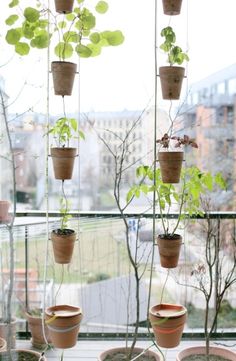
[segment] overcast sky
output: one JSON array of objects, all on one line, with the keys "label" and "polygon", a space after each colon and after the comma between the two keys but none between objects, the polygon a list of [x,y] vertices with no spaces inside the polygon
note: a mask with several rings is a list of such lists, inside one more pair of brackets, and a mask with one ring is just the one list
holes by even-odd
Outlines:
[{"label": "overcast sky", "polygon": [[[112,29],[121,29],[125,36],[125,42],[122,46],[114,48],[106,48],[100,57],[82,60],[79,77],[79,89],[76,85],[72,96],[67,99],[68,108],[72,111],[76,111],[79,100],[82,111],[96,110],[94,111],[107,110],[140,109],[144,108],[153,95],[154,83],[154,0],[109,0],[110,11],[99,20],[97,25],[99,30]],[[236,7],[236,0],[197,0],[183,0],[182,14],[171,18],[163,15],[161,1],[158,0],[158,35],[164,26],[168,26],[169,20],[176,31],[178,42],[184,49],[188,49],[190,60],[187,71],[189,84],[199,80],[214,72],[230,65],[236,62],[236,55],[234,34]],[[42,52],[34,51],[31,56],[19,59],[10,48],[5,46],[4,41],[5,31],[3,25],[5,11],[1,8],[1,63],[3,64],[12,57],[14,58],[0,70],[6,81],[6,89],[12,101],[21,92],[17,102],[11,107],[10,111],[21,111],[30,106],[34,105],[36,110],[44,112],[46,108],[46,99],[44,89],[47,76],[45,67],[46,57],[42,58]],[[50,113],[57,113],[61,107],[61,101],[50,90]],[[158,65],[165,65],[165,56],[158,50]],[[28,84],[21,93],[22,86],[26,80]],[[51,50],[51,60],[56,59]],[[159,106],[165,105],[161,99]],[[6,8],[8,1],[3,1]],[[17,65],[16,70],[12,67]],[[91,2],[87,1],[90,7]]]}]

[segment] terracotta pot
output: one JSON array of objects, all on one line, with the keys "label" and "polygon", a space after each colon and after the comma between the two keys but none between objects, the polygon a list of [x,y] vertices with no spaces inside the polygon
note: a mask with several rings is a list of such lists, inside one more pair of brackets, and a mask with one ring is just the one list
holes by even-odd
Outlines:
[{"label": "terracotta pot", "polygon": [[[105,359],[108,355],[113,356],[111,355],[118,353],[116,352],[121,352],[125,354],[127,350],[125,347],[118,347],[116,348],[112,348],[108,350],[101,353],[98,358],[98,361],[104,361]],[[155,361],[159,361],[162,360],[162,359],[159,354],[150,350],[149,350],[145,352],[145,356],[154,357],[155,359]],[[134,348],[134,352],[141,353],[145,349],[136,347]]]},{"label": "terracotta pot", "polygon": [[65,148],[51,148],[51,156],[52,158],[54,171],[55,179],[65,180],[67,179],[71,179],[72,177],[74,165],[74,162],[76,155],[77,148],[69,148],[63,147]]},{"label": "terracotta pot", "polygon": [[51,63],[51,69],[53,78],[54,90],[55,95],[59,95],[64,96],[68,95],[69,97],[72,93],[72,92],[74,81],[75,76],[77,68],[77,65],[74,63],[62,61],[55,61]]},{"label": "terracotta pot", "polygon": [[172,236],[168,236],[163,234],[158,236],[157,241],[160,257],[161,266],[164,268],[173,268],[177,267],[179,258],[180,250],[182,242],[182,238],[179,234],[175,234]]},{"label": "terracotta pot", "polygon": [[5,339],[1,338],[0,339],[0,352],[6,351],[7,347],[7,343],[6,343]]},{"label": "terracotta pot", "polygon": [[80,308],[67,305],[57,305],[59,306],[48,307],[45,311],[45,318],[47,325],[49,329],[49,333],[53,344],[56,348],[60,348],[64,349],[73,347],[76,343],[80,325],[82,318],[82,312]]},{"label": "terracotta pot", "polygon": [[43,332],[42,321],[42,317],[38,316],[34,316],[26,312],[26,316],[31,334],[32,338],[31,337],[31,342],[33,346],[40,349],[45,348],[46,344],[51,342],[49,335],[49,332],[47,327],[45,323],[44,328],[44,329],[46,340],[44,339]]},{"label": "terracotta pot", "polygon": [[16,324],[17,322],[15,318],[13,318],[10,324],[11,325],[7,324],[0,319],[0,337],[7,341],[8,343],[7,337],[8,339],[8,331],[10,325],[10,329],[11,339],[10,341],[11,347],[13,350],[16,346]]},{"label": "terracotta pot", "polygon": [[[186,357],[190,356],[191,355],[195,355],[200,354],[198,355],[203,355],[206,353],[206,349],[205,346],[197,346],[193,347],[190,347],[183,350],[177,354],[176,361],[181,361]],[[212,346],[211,348],[210,346],[210,354],[213,355],[217,355],[222,357],[230,361],[235,361],[236,359],[236,353],[233,351],[232,350],[221,347],[216,346]]]},{"label": "terracotta pot", "polygon": [[73,9],[74,1],[75,0],[55,0],[55,6],[56,12],[61,13],[67,14],[65,13],[71,13]]},{"label": "terracotta pot", "polygon": [[55,232],[55,230],[51,232],[51,237],[53,248],[55,262],[61,264],[68,264],[71,262],[74,246],[74,245],[76,238],[76,234],[74,230],[67,229],[63,231],[68,231],[68,234],[59,234]]},{"label": "terracotta pot", "polygon": [[157,344],[161,347],[168,348],[172,348],[178,346],[180,342],[186,319],[187,310],[184,306],[180,305],[172,304],[159,304],[152,307],[149,312],[149,317],[155,337]]},{"label": "terracotta pot", "polygon": [[161,173],[161,175],[163,183],[179,183],[181,173],[183,158],[184,153],[183,152],[175,151],[171,151],[161,152],[162,151],[158,152],[158,157]]},{"label": "terracotta pot", "polygon": [[0,222],[5,222],[9,221],[9,217],[10,219],[8,212],[10,206],[10,202],[9,202],[5,200],[0,200]]},{"label": "terracotta pot", "polygon": [[[11,359],[12,361],[23,360],[29,360],[36,361],[38,360],[43,361],[47,361],[46,357],[41,355],[40,353],[32,350],[16,349],[17,350],[13,349],[15,350],[11,350]],[[9,360],[9,356],[7,352],[3,352],[3,359]]]},{"label": "terracotta pot", "polygon": [[163,6],[163,10],[165,15],[179,15],[181,10],[182,0],[162,0]]},{"label": "terracotta pot", "polygon": [[178,100],[180,97],[181,90],[182,86],[182,82],[184,77],[185,70],[183,67],[173,66],[164,66],[159,68],[159,74],[161,83],[162,95],[163,99],[168,100]]}]

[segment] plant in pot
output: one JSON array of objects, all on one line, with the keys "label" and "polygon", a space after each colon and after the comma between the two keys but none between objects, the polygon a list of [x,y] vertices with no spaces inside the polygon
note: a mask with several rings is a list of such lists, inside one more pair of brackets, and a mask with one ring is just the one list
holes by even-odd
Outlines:
[{"label": "plant in pot", "polygon": [[182,2],[182,0],[162,0],[164,14],[167,15],[179,15],[181,10]]},{"label": "plant in pot", "polygon": [[84,135],[82,131],[78,130],[77,120],[74,118],[68,118],[64,113],[64,117],[57,119],[55,125],[50,127],[49,134],[52,134],[58,147],[51,147],[51,155],[53,163],[54,174],[56,179],[64,180],[72,178],[74,162],[76,155],[77,149],[69,146],[70,140],[75,139],[79,137],[84,139]]},{"label": "plant in pot", "polygon": [[[117,46],[123,43],[124,37],[120,30],[110,31],[111,30],[101,31],[94,31],[96,24],[96,18],[93,12],[91,11],[83,5],[84,0],[79,1],[79,7],[75,7],[72,12],[64,17],[62,21],[56,23],[54,31],[58,33],[59,42],[56,45],[54,50],[60,61],[53,61],[51,65],[51,69],[53,77],[54,90],[55,94],[63,96],[67,95],[71,95],[73,87],[74,79],[76,73],[77,65],[74,63],[66,61],[75,54],[82,58],[94,57],[100,55],[102,47],[111,46]],[[95,7],[96,14],[105,14],[108,9],[108,4],[104,1],[99,1]]]},{"label": "plant in pot", "polygon": [[[181,235],[176,233],[181,221],[195,215],[202,215],[204,214],[201,202],[201,196],[217,187],[225,189],[225,183],[220,173],[214,176],[209,173],[203,173],[196,167],[187,168],[182,170],[181,175],[182,182],[177,186],[170,184],[166,185],[161,179],[160,169],[155,170],[155,175],[153,167],[145,166],[140,166],[135,173],[147,182],[132,186],[127,196],[129,200],[133,196],[139,197],[141,193],[147,194],[155,192],[155,197],[159,210],[163,232],[157,236],[157,243],[159,251],[161,266],[168,269],[177,267],[182,239]],[[186,308],[180,305],[171,305],[167,304],[161,303],[151,307],[149,316],[158,345],[165,347],[173,347],[177,346],[180,340],[186,318]],[[178,211],[177,218],[172,220],[168,216],[173,206],[177,207]],[[155,184],[152,183],[155,177]]]},{"label": "plant in pot", "polygon": [[[60,228],[52,230],[51,234],[51,238],[53,247],[54,255],[55,262],[61,264],[67,264],[71,262],[72,254],[73,254],[74,244],[76,240],[76,232],[68,227],[68,222],[71,217],[68,213],[69,211],[69,206],[67,198],[65,196],[60,198],[60,211],[61,217],[60,224]],[[64,194],[64,188],[63,191]],[[63,188],[63,183],[62,186]]]},{"label": "plant in pot", "polygon": [[[190,361],[197,358],[200,361],[222,361],[220,360],[232,361],[236,360],[236,353],[228,348],[211,345],[211,341],[214,337],[214,332],[216,332],[218,319],[222,304],[228,291],[236,284],[236,256],[235,241],[231,234],[231,248],[228,242],[228,246],[232,250],[229,254],[225,254],[225,248],[224,239],[225,235],[219,236],[219,231],[217,223],[210,216],[210,204],[208,200],[204,203],[204,207],[207,202],[206,219],[201,221],[205,223],[202,225],[200,235],[203,240],[202,244],[203,248],[203,257],[199,262],[195,264],[190,275],[187,287],[192,287],[203,295],[205,305],[204,310],[204,325],[205,345],[187,348],[178,353],[176,361]],[[214,307],[211,306],[213,301]]]},{"label": "plant in pot", "polygon": [[[34,347],[40,349],[45,349],[46,345],[51,342],[49,335],[48,327],[43,320],[43,316],[42,309],[37,308],[34,309],[29,309],[25,312],[26,318],[28,322],[29,329],[31,333],[31,342],[33,346]],[[44,332],[43,330],[44,327]]]},{"label": "plant in pot", "polygon": [[9,235],[9,258],[8,262],[9,266],[9,278],[7,290],[4,293],[6,297],[6,302],[4,302],[4,311],[3,318],[1,326],[1,330],[4,334],[7,342],[7,349],[6,354],[1,352],[1,358],[10,360],[21,359],[28,359],[34,361],[40,360],[42,361],[46,361],[45,356],[39,354],[41,353],[28,350],[19,350],[15,349],[15,333],[16,321],[12,314],[12,302],[14,286],[14,274],[15,254],[14,235],[15,231],[14,228],[14,224],[16,212],[16,167],[14,155],[14,151],[11,137],[11,133],[8,121],[7,113],[6,96],[0,88],[0,99],[3,119],[5,127],[4,134],[7,140],[9,150],[9,154],[4,158],[9,161],[11,172],[13,202],[13,209],[12,214],[10,220],[6,225],[7,230]]},{"label": "plant in pot", "polygon": [[160,45],[160,49],[167,53],[167,60],[170,66],[163,66],[159,68],[159,74],[161,83],[162,95],[163,99],[174,100],[178,100],[180,96],[183,78],[184,78],[185,71],[184,67],[174,66],[174,64],[181,65],[185,61],[189,61],[188,55],[182,51],[181,47],[176,44],[176,36],[174,31],[172,27],[168,25],[168,27],[163,28],[161,32],[161,36],[165,38],[164,42]]},{"label": "plant in pot", "polygon": [[[179,183],[182,165],[184,153],[181,147],[189,145],[194,148],[198,148],[197,144],[194,140],[189,138],[189,136],[185,135],[182,137],[168,135],[166,132],[162,138],[157,140],[156,142],[161,145],[162,149],[158,151],[158,159],[160,167],[162,179],[163,183]],[[171,145],[171,141],[174,141],[174,147],[170,151]]]}]

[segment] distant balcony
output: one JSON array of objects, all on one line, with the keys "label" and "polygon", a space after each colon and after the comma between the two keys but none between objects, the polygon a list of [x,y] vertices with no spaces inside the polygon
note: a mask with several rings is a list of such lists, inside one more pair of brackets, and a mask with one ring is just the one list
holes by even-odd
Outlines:
[{"label": "distant balcony", "polygon": [[234,128],[233,124],[228,124],[224,125],[220,124],[216,124],[208,127],[203,127],[201,130],[205,138],[212,139],[222,140],[225,139],[234,140]]}]

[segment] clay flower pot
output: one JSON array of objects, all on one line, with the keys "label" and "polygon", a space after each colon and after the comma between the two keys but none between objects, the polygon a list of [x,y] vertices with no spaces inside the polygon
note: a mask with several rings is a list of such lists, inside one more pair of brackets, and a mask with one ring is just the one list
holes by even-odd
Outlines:
[{"label": "clay flower pot", "polygon": [[62,61],[55,61],[51,63],[51,70],[53,78],[54,90],[55,95],[68,96],[69,96],[73,93],[72,92],[74,81],[75,76],[77,68],[77,65],[74,63]]},{"label": "clay flower pot", "polygon": [[179,15],[181,10],[182,0],[162,0],[163,6],[163,10],[165,15]]},{"label": "clay flower pot", "polygon": [[71,13],[73,9],[74,0],[55,0],[55,6],[56,12],[61,13],[65,13],[63,14],[70,13]]},{"label": "clay flower pot", "polygon": [[184,306],[180,305],[170,304],[159,304],[152,307],[149,312],[149,317],[155,337],[157,343],[160,347],[169,348],[173,348],[179,345],[181,339],[184,326],[186,320],[187,310]]},{"label": "clay flower pot", "polygon": [[[231,361],[235,361],[236,359],[236,353],[233,351],[232,350],[221,347],[216,346],[212,346],[211,348],[210,346],[210,355],[215,355],[220,356],[227,360]],[[195,346],[197,347],[193,347],[187,348],[178,353],[177,358],[176,356],[176,361],[181,361],[185,358],[192,355],[204,355],[206,354],[206,350],[205,346]]]},{"label": "clay flower pot", "polygon": [[161,175],[163,183],[179,183],[181,173],[183,158],[184,153],[181,151],[162,151],[158,152],[158,159],[160,167],[161,173]]},{"label": "clay flower pot", "polygon": [[[32,350],[17,349],[15,350],[11,350],[11,360],[15,361],[20,360],[24,360],[39,361],[37,360],[43,361],[47,361],[46,357],[41,355],[40,353]],[[3,352],[1,355],[1,360],[9,360],[9,356],[8,352]]]},{"label": "clay flower pot", "polygon": [[74,230],[68,229],[63,229],[65,230],[56,229],[58,230],[53,230],[51,233],[51,237],[53,248],[55,262],[61,264],[69,264],[71,261],[72,256],[74,247],[74,245],[76,238],[76,234]]},{"label": "clay flower pot", "polygon": [[[126,354],[127,350],[125,347],[118,347],[116,348],[112,348],[101,353],[98,358],[98,361],[104,361],[109,354],[110,357],[119,353]],[[155,358],[155,361],[159,361],[162,359],[159,354],[158,354],[155,352],[149,350],[147,351],[146,351],[144,355],[147,356]],[[140,354],[144,350],[141,348],[135,347],[134,349],[134,353]],[[117,359],[118,361],[118,357],[113,359]],[[123,361],[123,358],[122,359]]]},{"label": "clay flower pot", "polygon": [[10,206],[10,202],[9,202],[5,200],[0,200],[0,222],[8,222],[10,218],[9,214],[8,213],[9,208]]},{"label": "clay flower pot", "polygon": [[0,352],[6,351],[7,347],[7,343],[6,343],[5,339],[1,338],[0,339]]},{"label": "clay flower pot", "polygon": [[71,179],[72,177],[74,165],[74,162],[76,155],[77,148],[68,148],[64,147],[60,148],[59,147],[57,148],[51,148],[51,155],[53,163],[53,167],[54,171],[55,179],[65,180],[67,179]]},{"label": "clay flower pot", "polygon": [[45,348],[46,344],[51,342],[47,325],[45,323],[44,328],[44,329],[46,340],[45,340],[43,335],[42,318],[43,317],[39,316],[32,315],[27,312],[26,311],[26,316],[28,323],[29,329],[31,333],[32,339],[31,337],[31,342],[34,347],[40,349]]},{"label": "clay flower pot", "polygon": [[56,348],[60,348],[64,349],[73,347],[76,343],[80,325],[82,318],[82,312],[80,308],[67,305],[57,305],[59,306],[48,307],[45,311],[45,317],[46,323],[49,329],[49,333],[53,344]]},{"label": "clay flower pot", "polygon": [[159,74],[161,83],[162,95],[163,99],[168,100],[178,100],[180,97],[181,90],[182,86],[182,82],[184,77],[185,70],[183,67],[175,66],[164,66],[159,68]]},{"label": "clay flower pot", "polygon": [[179,234],[169,235],[162,234],[164,235],[159,235],[157,239],[157,243],[159,251],[161,266],[164,268],[173,268],[177,267],[179,258],[180,250],[182,242],[182,238]]}]

